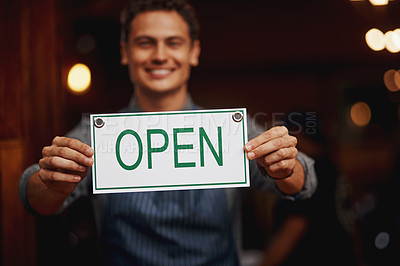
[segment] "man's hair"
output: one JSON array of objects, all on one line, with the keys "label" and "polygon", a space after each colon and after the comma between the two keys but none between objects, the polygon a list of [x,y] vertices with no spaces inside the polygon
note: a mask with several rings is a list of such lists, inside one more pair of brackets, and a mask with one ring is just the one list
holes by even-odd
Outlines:
[{"label": "man's hair", "polygon": [[131,23],[136,16],[141,13],[149,11],[175,11],[182,16],[182,17],[187,23],[189,27],[189,34],[192,41],[199,39],[199,24],[195,12],[194,8],[188,3],[184,0],[131,0],[122,12],[121,15],[121,41],[127,42],[131,28]]}]

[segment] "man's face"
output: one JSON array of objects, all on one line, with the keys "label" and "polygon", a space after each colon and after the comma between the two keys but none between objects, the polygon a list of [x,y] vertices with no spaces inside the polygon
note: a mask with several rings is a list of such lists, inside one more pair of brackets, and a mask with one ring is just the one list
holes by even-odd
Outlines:
[{"label": "man's face", "polygon": [[135,83],[136,89],[149,92],[157,93],[170,92],[174,90],[186,90],[186,84],[190,75],[190,66],[198,66],[198,59],[200,52],[200,46],[199,41],[191,42],[188,25],[180,15],[175,11],[151,11],[138,14],[131,23],[131,29],[127,43],[121,42],[121,63],[128,66],[131,80]]}]

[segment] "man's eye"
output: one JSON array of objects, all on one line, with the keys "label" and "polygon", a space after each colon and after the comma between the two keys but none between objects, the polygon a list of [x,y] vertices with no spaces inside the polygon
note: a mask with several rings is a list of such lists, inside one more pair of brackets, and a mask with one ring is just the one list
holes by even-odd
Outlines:
[{"label": "man's eye", "polygon": [[183,43],[176,41],[172,41],[168,43],[170,45],[168,46],[174,47],[178,47]]},{"label": "man's eye", "polygon": [[152,42],[150,41],[142,41],[138,42],[138,45],[142,47],[148,47],[152,45]]}]

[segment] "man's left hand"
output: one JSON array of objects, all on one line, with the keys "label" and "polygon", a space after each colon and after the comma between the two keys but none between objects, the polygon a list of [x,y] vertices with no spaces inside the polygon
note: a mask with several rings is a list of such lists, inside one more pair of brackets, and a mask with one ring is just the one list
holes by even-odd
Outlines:
[{"label": "man's left hand", "polygon": [[255,159],[267,172],[270,177],[278,179],[288,177],[292,172],[296,164],[296,158],[298,151],[296,148],[297,142],[297,138],[289,135],[287,127],[282,126],[276,126],[262,133],[248,142],[245,146],[245,150],[247,151],[247,157],[251,160]]}]

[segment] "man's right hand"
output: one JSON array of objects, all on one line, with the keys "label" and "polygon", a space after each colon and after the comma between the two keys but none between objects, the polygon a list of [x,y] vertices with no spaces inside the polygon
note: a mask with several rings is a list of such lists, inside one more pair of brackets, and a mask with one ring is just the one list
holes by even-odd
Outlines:
[{"label": "man's right hand", "polygon": [[38,175],[41,181],[51,190],[68,196],[75,188],[80,181],[85,178],[93,161],[92,157],[94,153],[92,148],[79,140],[65,137],[55,137],[52,142],[52,145],[44,147],[42,151],[43,158],[39,162],[40,170],[38,171]]}]

